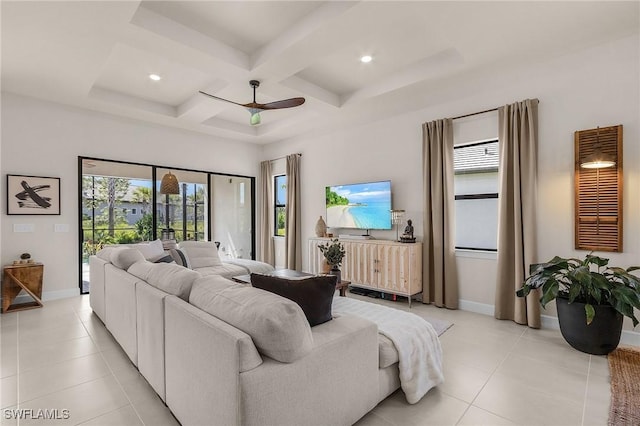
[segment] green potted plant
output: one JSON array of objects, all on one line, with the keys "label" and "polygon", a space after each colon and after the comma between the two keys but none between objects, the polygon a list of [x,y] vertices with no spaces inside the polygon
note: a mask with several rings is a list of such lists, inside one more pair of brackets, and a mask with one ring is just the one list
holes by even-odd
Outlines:
[{"label": "green potted plant", "polygon": [[325,259],[331,268],[329,273],[338,277],[336,281],[341,282],[341,274],[340,267],[345,254],[344,246],[337,239],[333,239],[323,244],[319,244],[318,247],[324,256]]},{"label": "green potted plant", "polygon": [[571,346],[581,351],[592,354],[603,355],[613,351],[619,343],[624,315],[632,319],[634,328],[639,322],[634,313],[634,308],[640,309],[640,278],[629,272],[640,269],[637,265],[626,269],[618,267],[608,266],[609,260],[589,253],[583,261],[573,258],[566,259],[556,256],[548,262],[530,265],[530,275],[516,294],[520,297],[526,297],[532,290],[541,288],[540,304],[544,307],[552,300],[556,300],[559,322],[562,335]]}]

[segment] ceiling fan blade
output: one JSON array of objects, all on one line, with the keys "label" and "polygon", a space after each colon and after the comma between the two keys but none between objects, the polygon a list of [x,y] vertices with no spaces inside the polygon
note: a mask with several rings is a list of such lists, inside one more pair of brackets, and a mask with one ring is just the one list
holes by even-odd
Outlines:
[{"label": "ceiling fan blade", "polygon": [[241,106],[245,106],[245,105],[232,101],[219,97],[212,95],[202,91],[199,91],[199,93],[215,99],[230,103]]},{"label": "ceiling fan blade", "polygon": [[262,104],[256,103],[254,102],[242,105],[246,108],[250,108],[264,110],[271,110],[288,108],[295,107],[299,106],[305,103],[305,98],[299,97],[289,99]]}]

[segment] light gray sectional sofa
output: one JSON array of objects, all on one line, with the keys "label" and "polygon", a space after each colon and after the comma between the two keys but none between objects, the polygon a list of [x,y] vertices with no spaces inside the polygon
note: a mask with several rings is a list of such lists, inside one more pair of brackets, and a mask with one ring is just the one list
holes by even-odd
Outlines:
[{"label": "light gray sectional sofa", "polygon": [[200,272],[169,263],[151,263],[135,248],[119,248],[103,251],[91,257],[91,307],[159,396],[183,425],[347,425],[355,422],[400,386],[397,363],[379,369],[378,327],[373,322],[358,317],[345,315],[311,328],[301,308],[289,299],[249,286],[238,284],[218,275],[204,275]]}]

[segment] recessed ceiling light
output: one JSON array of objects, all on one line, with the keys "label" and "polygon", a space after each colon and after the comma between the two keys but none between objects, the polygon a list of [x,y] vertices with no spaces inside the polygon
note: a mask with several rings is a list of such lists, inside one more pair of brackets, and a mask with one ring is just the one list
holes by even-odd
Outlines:
[{"label": "recessed ceiling light", "polygon": [[360,58],[361,62],[366,63],[368,63],[372,61],[372,57],[369,55],[365,55]]},{"label": "recessed ceiling light", "polygon": [[159,75],[155,74],[151,74],[150,73],[149,78],[154,81],[158,81],[162,79],[161,78]]}]

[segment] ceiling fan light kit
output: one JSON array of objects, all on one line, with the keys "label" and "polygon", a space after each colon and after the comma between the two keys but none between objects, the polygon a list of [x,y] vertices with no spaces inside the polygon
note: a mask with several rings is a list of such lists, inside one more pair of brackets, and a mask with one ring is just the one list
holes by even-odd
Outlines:
[{"label": "ceiling fan light kit", "polygon": [[249,84],[253,89],[253,102],[243,104],[232,101],[201,91],[199,93],[215,99],[241,106],[247,109],[251,115],[250,120],[250,125],[257,125],[261,123],[260,111],[290,108],[300,106],[305,102],[305,98],[300,97],[294,98],[262,104],[256,102],[256,89],[261,83],[257,80],[250,80]]},{"label": "ceiling fan light kit", "polygon": [[250,117],[250,124],[253,125],[257,125],[261,123],[261,119],[260,114],[259,115],[260,110],[254,109],[250,109],[251,116]]}]

